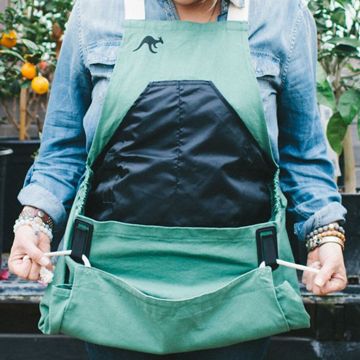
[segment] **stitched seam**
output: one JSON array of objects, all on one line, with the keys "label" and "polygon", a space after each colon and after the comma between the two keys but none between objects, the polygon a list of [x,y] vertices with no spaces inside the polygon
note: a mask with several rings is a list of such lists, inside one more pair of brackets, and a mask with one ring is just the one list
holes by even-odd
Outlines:
[{"label": "stitched seam", "polygon": [[123,38],[123,34],[119,34],[118,36],[118,40],[108,41],[110,40],[97,40],[97,41],[93,43],[89,43],[88,47],[87,45],[87,50],[91,50],[96,49],[100,46],[107,46],[116,48],[119,46],[120,46],[122,38]]},{"label": "stitched seam", "polygon": [[290,43],[290,48],[288,57],[285,63],[284,68],[283,74],[281,77],[281,88],[284,88],[287,78],[288,70],[291,62],[293,58],[294,51],[297,37],[299,33],[298,29],[301,21],[303,17],[302,8],[301,9],[299,2],[298,5],[298,9],[299,7],[298,13],[292,32]]},{"label": "stitched seam", "polygon": [[84,45],[83,33],[82,26],[82,21],[81,17],[80,4],[81,0],[77,0],[77,1],[75,4],[75,8],[78,21],[79,25],[78,33],[79,47],[80,57],[82,61],[82,65],[85,67]]}]

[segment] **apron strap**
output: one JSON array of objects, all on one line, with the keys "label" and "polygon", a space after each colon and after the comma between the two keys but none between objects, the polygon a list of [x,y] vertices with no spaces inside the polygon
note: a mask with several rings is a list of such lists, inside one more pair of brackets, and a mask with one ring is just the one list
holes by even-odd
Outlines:
[{"label": "apron strap", "polygon": [[229,5],[227,20],[229,21],[233,21],[248,22],[249,14],[249,1],[251,0],[244,0],[242,6],[237,6],[231,1]]},{"label": "apron strap", "polygon": [[125,20],[145,20],[145,0],[124,0]]}]

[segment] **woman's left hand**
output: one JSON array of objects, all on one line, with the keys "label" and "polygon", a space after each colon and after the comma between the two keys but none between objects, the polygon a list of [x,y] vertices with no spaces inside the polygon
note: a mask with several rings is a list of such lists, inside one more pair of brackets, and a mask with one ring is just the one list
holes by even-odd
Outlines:
[{"label": "woman's left hand", "polygon": [[303,274],[302,281],[304,285],[306,285],[307,290],[312,292],[316,295],[325,295],[337,291],[341,291],[346,287],[347,283],[346,269],[345,268],[342,248],[337,243],[326,243],[321,246],[316,248],[310,252],[309,252],[307,260],[307,266],[314,267],[321,270],[318,274],[306,271]]}]

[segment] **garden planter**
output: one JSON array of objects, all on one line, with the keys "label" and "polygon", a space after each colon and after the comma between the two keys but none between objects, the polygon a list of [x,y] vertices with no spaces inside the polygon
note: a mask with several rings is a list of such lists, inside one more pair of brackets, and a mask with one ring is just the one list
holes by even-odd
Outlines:
[{"label": "garden planter", "polygon": [[360,285],[360,194],[342,194],[342,198],[343,204],[346,208],[348,210],[347,219],[345,227],[347,240],[345,250],[345,261],[350,283]]},{"label": "garden planter", "polygon": [[4,184],[6,190],[4,197],[5,208],[2,228],[3,230],[3,252],[9,252],[13,241],[13,225],[21,210],[21,205],[17,200],[17,196],[20,190],[23,186],[23,184],[27,171],[32,164],[34,160],[33,156],[37,149],[39,148],[40,140],[32,140],[20,141],[16,139],[10,139],[0,139],[0,147],[4,147],[12,149],[13,153],[8,159]]},{"label": "garden planter", "polygon": [[13,150],[8,148],[2,147],[0,147],[0,268],[1,266],[1,255],[3,246],[4,232],[4,216],[5,204],[6,204],[5,200],[6,178],[7,164],[8,158],[13,152]]}]

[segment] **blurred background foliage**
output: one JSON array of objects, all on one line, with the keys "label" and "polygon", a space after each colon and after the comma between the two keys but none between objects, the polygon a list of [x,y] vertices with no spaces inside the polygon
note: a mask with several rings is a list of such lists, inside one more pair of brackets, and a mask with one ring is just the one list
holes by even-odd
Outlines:
[{"label": "blurred background foliage", "polygon": [[[21,86],[29,87],[29,79],[25,78],[21,76],[21,67],[25,61],[37,66],[37,72],[43,75],[48,75],[53,72],[56,64],[56,57],[61,45],[61,39],[70,10],[71,10],[73,0],[53,0],[49,1],[29,0],[10,0],[9,5],[0,15],[0,28],[2,32],[2,38],[0,52],[0,97],[15,96],[19,94]],[[13,43],[4,41],[9,33],[14,35]]]},{"label": "blurred background foliage", "polygon": [[327,125],[327,137],[331,146],[339,156],[343,152],[345,167],[345,192],[355,192],[356,188],[354,151],[349,126],[357,120],[357,130],[360,138],[360,123],[359,119],[360,109],[360,42],[359,38],[360,30],[360,0],[317,0],[309,2],[309,7],[315,18],[318,31],[318,68],[317,75],[318,99],[319,103],[324,105],[331,109],[332,114]]},{"label": "blurred background foliage", "polygon": [[29,139],[28,130],[31,124],[36,122],[41,133],[41,122],[39,114],[45,114],[47,100],[42,95],[48,96],[50,85],[56,65],[57,58],[59,54],[66,23],[74,0],[9,0],[8,5],[0,15],[0,105],[4,115],[3,122],[13,124],[19,134],[19,140]]}]

